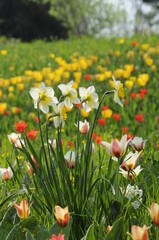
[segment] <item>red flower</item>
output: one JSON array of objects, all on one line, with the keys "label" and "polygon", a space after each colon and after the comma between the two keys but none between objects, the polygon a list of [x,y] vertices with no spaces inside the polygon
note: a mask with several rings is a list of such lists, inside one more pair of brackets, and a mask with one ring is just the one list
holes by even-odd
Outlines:
[{"label": "red flower", "polygon": [[120,120],[120,114],[113,114],[113,120],[118,121]]},{"label": "red flower", "polygon": [[35,119],[35,120],[38,124],[39,122],[39,120],[37,116]]},{"label": "red flower", "polygon": [[6,111],[5,113],[5,117],[6,115],[8,117],[10,113],[8,112],[10,111]]},{"label": "red flower", "polygon": [[142,114],[137,115],[135,116],[135,120],[138,122],[143,122],[144,119]]},{"label": "red flower", "polygon": [[133,101],[136,97],[138,95],[136,93],[132,93],[130,96]]},{"label": "red flower", "polygon": [[130,44],[134,47],[136,47],[138,43],[135,41],[134,41]]},{"label": "red flower", "polygon": [[100,145],[102,140],[102,137],[97,136],[96,139],[97,146],[98,145]]},{"label": "red flower", "polygon": [[157,122],[159,123],[159,115],[157,118]]},{"label": "red flower", "polygon": [[129,103],[127,99],[125,99],[125,104],[128,105]]},{"label": "red flower", "polygon": [[92,138],[95,142],[96,141],[97,135],[98,134],[94,133],[92,134]]},{"label": "red flower", "polygon": [[142,89],[141,88],[140,93],[146,94],[148,91],[147,89]]},{"label": "red flower", "polygon": [[27,128],[27,123],[26,125],[25,121],[21,121],[23,122],[15,123],[15,130],[20,133],[21,133],[25,132]]},{"label": "red flower", "polygon": [[126,127],[122,129],[122,131],[123,133],[127,133],[128,132],[128,128]]},{"label": "red flower", "polygon": [[80,104],[75,104],[77,109],[81,108],[80,107]]},{"label": "red flower", "polygon": [[53,234],[51,239],[48,240],[64,240],[64,234],[62,235],[61,236],[59,232],[58,236],[57,236]]},{"label": "red flower", "polygon": [[107,106],[103,106],[102,109],[102,111],[109,109],[109,107]]},{"label": "red flower", "polygon": [[18,115],[19,113],[20,115],[21,109],[21,108],[17,108],[16,110]]},{"label": "red flower", "polygon": [[74,145],[75,144],[71,141],[67,143],[67,147],[72,148]]},{"label": "red flower", "polygon": [[139,95],[141,99],[144,99],[145,95],[145,93],[140,92]]},{"label": "red flower", "polygon": [[98,125],[103,126],[106,124],[106,119],[98,119],[97,121]]},{"label": "red flower", "polygon": [[90,74],[86,74],[85,76],[84,74],[84,78],[87,82],[88,81],[91,79],[91,75]]},{"label": "red flower", "polygon": [[129,132],[127,135],[127,140],[129,140],[131,138],[131,134]]},{"label": "red flower", "polygon": [[29,140],[35,140],[38,133],[37,129],[36,131],[32,130],[28,132],[27,131],[27,136]]}]

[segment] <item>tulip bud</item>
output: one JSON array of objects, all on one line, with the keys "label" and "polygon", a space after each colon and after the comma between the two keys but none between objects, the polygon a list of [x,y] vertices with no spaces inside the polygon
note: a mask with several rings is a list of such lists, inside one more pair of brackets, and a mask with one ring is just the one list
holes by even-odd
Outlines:
[{"label": "tulip bud", "polygon": [[127,232],[127,234],[131,236],[132,240],[148,240],[148,236],[147,229],[148,229],[146,225],[145,225],[142,227],[137,226],[133,225],[131,228],[131,234]]},{"label": "tulip bud", "polygon": [[64,227],[68,225],[69,221],[69,217],[68,206],[64,208],[59,207],[61,206],[56,205],[55,207],[55,211],[53,211],[54,215],[59,226],[63,228]]},{"label": "tulip bud", "polygon": [[150,214],[151,220],[152,218],[153,223],[159,227],[159,205],[156,203],[152,203],[151,208],[152,209],[148,209],[148,210]]}]

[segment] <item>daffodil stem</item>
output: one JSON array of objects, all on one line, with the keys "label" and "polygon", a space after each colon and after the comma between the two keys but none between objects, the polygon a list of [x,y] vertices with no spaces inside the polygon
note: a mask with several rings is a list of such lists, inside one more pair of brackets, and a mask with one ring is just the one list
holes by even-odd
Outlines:
[{"label": "daffodil stem", "polygon": [[39,105],[38,107],[38,113],[39,127],[41,140],[44,153],[46,165],[48,173],[49,173],[49,168],[48,164],[47,159],[45,148],[43,139],[41,127],[40,114]]},{"label": "daffodil stem", "polygon": [[[85,178],[85,182],[87,181],[88,164],[89,154],[90,149],[92,140],[92,136],[95,126],[98,114],[102,103],[106,95],[114,93],[114,90],[110,91],[108,91],[104,93],[99,103],[99,104],[94,120],[93,125],[91,131],[90,137],[89,139],[88,148],[86,162]],[[86,196],[86,185],[85,183],[84,193],[84,199]]]}]

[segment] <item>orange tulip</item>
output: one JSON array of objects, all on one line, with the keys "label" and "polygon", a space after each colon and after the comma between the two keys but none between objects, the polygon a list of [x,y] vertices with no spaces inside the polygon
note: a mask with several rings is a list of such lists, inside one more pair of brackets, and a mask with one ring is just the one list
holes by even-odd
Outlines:
[{"label": "orange tulip", "polygon": [[150,214],[151,220],[152,218],[153,223],[159,227],[159,204],[155,203],[152,203],[151,208],[152,209],[148,209]]},{"label": "orange tulip", "polygon": [[137,226],[133,225],[131,228],[131,234],[127,232],[127,234],[131,236],[132,240],[148,240],[147,226],[145,225],[142,227]]},{"label": "orange tulip", "polygon": [[64,208],[59,207],[61,206],[56,205],[55,207],[55,211],[53,211],[55,217],[57,222],[60,227],[64,227],[68,224],[69,220],[69,217],[68,206]]},{"label": "orange tulip", "polygon": [[20,219],[24,219],[28,218],[28,217],[30,213],[30,208],[33,203],[33,201],[29,207],[28,206],[27,200],[22,200],[20,204],[20,206],[15,203],[13,203],[13,204],[17,211],[17,213],[20,218]]}]

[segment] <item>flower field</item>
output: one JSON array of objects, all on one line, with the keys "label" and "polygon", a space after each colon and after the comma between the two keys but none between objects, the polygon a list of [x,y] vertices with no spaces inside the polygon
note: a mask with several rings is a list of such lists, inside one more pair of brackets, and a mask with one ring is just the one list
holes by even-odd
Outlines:
[{"label": "flower field", "polygon": [[157,36],[150,36],[137,36],[131,39],[92,39],[86,38],[55,41],[49,43],[38,41],[29,44],[11,40],[0,39],[0,182],[0,240],[7,240],[83,240],[103,239],[110,240],[148,240],[159,240],[159,79],[159,44]]}]

